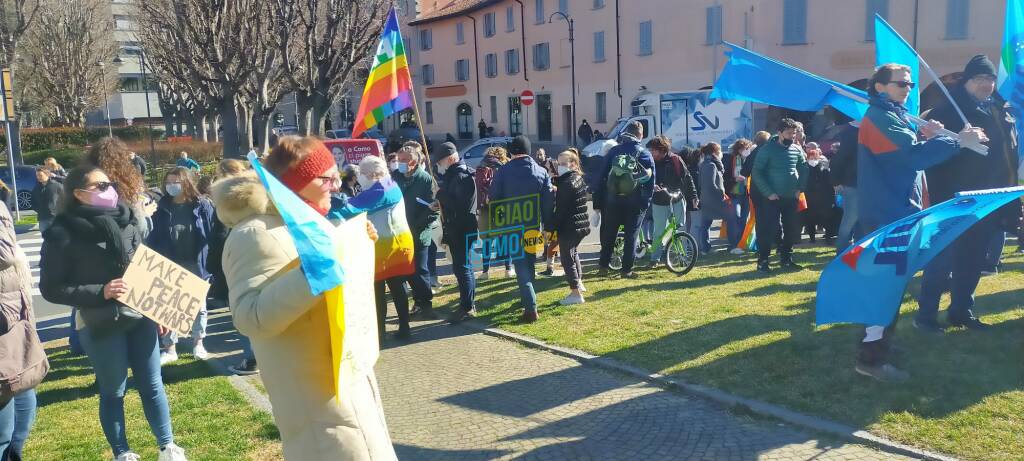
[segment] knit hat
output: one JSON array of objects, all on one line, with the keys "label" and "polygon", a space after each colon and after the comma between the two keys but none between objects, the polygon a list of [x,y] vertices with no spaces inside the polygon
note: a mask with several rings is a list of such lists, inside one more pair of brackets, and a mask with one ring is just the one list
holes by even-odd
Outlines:
[{"label": "knit hat", "polygon": [[297,193],[310,183],[314,179],[336,165],[334,157],[325,145],[321,142],[317,142],[316,146],[308,155],[295,165],[282,174],[280,180],[291,190]]},{"label": "knit hat", "polygon": [[453,143],[449,142],[445,142],[440,145],[440,147],[431,152],[431,160],[435,163],[452,155],[457,153],[457,148]]},{"label": "knit hat", "polygon": [[520,135],[513,138],[509,145],[509,149],[508,150],[510,155],[530,155],[532,152],[532,147],[531,142],[527,137]]},{"label": "knit hat", "polygon": [[985,55],[979,55],[972,57],[965,67],[963,72],[962,79],[964,82],[978,75],[989,75],[996,76],[997,74],[996,68],[990,59]]}]

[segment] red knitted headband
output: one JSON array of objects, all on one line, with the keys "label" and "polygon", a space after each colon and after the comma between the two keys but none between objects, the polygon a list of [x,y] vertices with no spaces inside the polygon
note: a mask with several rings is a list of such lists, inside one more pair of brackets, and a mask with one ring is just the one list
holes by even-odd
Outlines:
[{"label": "red knitted headband", "polygon": [[335,165],[334,157],[323,143],[317,143],[318,145],[302,160],[283,174],[281,178],[282,183],[294,192],[298,192],[311,182],[315,178],[321,175]]}]

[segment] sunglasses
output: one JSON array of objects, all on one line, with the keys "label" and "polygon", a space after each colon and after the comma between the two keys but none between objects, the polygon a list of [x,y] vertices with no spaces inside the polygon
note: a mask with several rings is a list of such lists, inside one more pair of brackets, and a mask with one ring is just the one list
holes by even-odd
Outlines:
[{"label": "sunglasses", "polygon": [[899,81],[891,81],[887,83],[896,85],[902,88],[908,88],[912,89],[915,88],[916,84],[915,82]]},{"label": "sunglasses", "polygon": [[94,188],[100,192],[104,192],[110,188],[116,186],[116,182],[97,182],[86,185],[82,190],[88,191],[90,188]]}]

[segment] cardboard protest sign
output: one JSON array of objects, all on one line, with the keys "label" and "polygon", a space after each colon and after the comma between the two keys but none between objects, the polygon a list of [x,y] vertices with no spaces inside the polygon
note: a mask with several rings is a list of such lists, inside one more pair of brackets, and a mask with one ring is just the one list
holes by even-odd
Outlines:
[{"label": "cardboard protest sign", "polygon": [[159,324],[172,330],[181,335],[189,335],[195,318],[206,302],[206,296],[210,286],[206,281],[144,245],[139,245],[123,277],[130,290],[118,300]]},{"label": "cardboard protest sign", "polygon": [[338,365],[340,387],[365,374],[372,371],[379,355],[379,346],[374,288],[374,244],[367,234],[367,221],[366,214],[361,214],[341,224],[332,236],[338,252],[338,259],[345,272],[345,281],[338,289],[327,292],[328,309],[332,309],[330,316],[333,321],[339,322],[334,325],[343,331],[343,340],[340,357],[345,366]]}]

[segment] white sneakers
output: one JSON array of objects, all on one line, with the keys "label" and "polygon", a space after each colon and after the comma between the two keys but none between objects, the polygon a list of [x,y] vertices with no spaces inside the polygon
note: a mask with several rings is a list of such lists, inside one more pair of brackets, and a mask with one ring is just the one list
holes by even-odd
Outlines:
[{"label": "white sneakers", "polygon": [[161,366],[178,360],[178,355],[174,347],[166,351],[161,351],[160,356],[160,364]]},{"label": "white sneakers", "polygon": [[205,360],[209,358],[209,354],[203,345],[202,341],[197,341],[193,349],[193,355],[197,358],[201,360]]},{"label": "white sneakers", "polygon": [[730,254],[737,255],[741,255],[745,254],[745,251],[742,249],[737,247],[731,250],[730,249]]},{"label": "white sneakers", "polygon": [[131,451],[129,451],[121,454],[114,458],[114,461],[141,461],[141,457],[137,454]]},{"label": "white sneakers", "polygon": [[158,461],[187,461],[185,454],[183,449],[173,443],[171,443],[163,448],[160,452]]},{"label": "white sneakers", "polygon": [[585,301],[582,295],[579,295],[572,293],[567,296],[567,297],[560,301],[560,305],[570,305],[583,304]]}]

